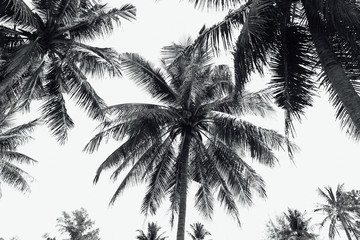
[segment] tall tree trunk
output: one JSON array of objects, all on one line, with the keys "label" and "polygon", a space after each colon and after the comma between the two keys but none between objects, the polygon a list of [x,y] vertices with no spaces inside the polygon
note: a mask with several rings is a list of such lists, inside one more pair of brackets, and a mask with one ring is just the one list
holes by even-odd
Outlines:
[{"label": "tall tree trunk", "polygon": [[187,193],[188,183],[188,162],[190,147],[190,143],[191,139],[190,132],[185,132],[180,155],[181,166],[180,171],[180,187],[179,191],[180,196],[179,207],[178,224],[177,231],[177,240],[184,240],[185,238],[185,230],[186,208]]},{"label": "tall tree trunk", "polygon": [[343,216],[340,215],[340,221],[344,229],[347,236],[348,240],[352,240],[348,227],[348,226]]},{"label": "tall tree trunk", "polygon": [[314,0],[302,0],[305,10],[309,25],[310,30],[314,44],[322,66],[333,88],[336,92],[341,101],[350,117],[353,123],[356,127],[359,132],[360,130],[360,98],[350,81],[345,72],[341,64],[338,60],[334,52],[331,47],[329,40],[323,33],[325,33],[319,30],[320,17],[314,6]]}]

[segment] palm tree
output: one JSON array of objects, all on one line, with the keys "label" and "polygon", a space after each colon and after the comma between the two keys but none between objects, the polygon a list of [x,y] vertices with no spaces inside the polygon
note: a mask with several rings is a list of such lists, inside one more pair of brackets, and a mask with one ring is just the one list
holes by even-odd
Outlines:
[{"label": "palm tree", "polygon": [[162,228],[155,223],[153,221],[152,223],[148,223],[148,233],[146,234],[141,230],[137,230],[138,233],[139,231],[139,235],[137,237],[138,240],[164,240],[168,237],[163,237],[164,233],[159,234],[160,229]]},{"label": "palm tree", "polygon": [[338,184],[335,195],[331,187],[325,187],[325,192],[319,188],[318,191],[319,195],[325,200],[325,204],[319,204],[319,208],[314,210],[315,212],[322,211],[326,216],[322,222],[320,226],[324,226],[325,223],[330,222],[328,235],[330,239],[334,239],[336,232],[339,236],[339,232],[337,226],[339,221],[344,230],[348,239],[351,240],[352,232],[356,239],[358,239],[358,235],[356,225],[356,220],[359,220],[360,205],[354,205],[351,201],[347,201],[346,194],[344,190],[344,184]]},{"label": "palm tree", "polygon": [[111,106],[109,110],[114,114],[114,118],[102,124],[99,133],[92,138],[84,149],[90,153],[97,150],[102,141],[111,138],[124,142],[99,166],[94,180],[95,184],[104,170],[115,168],[111,178],[115,180],[124,169],[131,166],[129,171],[120,184],[110,202],[111,205],[130,183],[148,182],[148,188],[141,209],[144,214],[155,214],[166,195],[170,195],[171,209],[171,223],[177,213],[178,217],[177,240],[183,240],[185,235],[185,226],[187,189],[192,181],[197,184],[198,190],[195,196],[195,207],[207,217],[211,217],[213,212],[213,193],[218,192],[218,200],[226,206],[227,211],[239,221],[237,204],[237,200],[244,204],[251,204],[253,189],[265,198],[264,181],[243,158],[242,152],[248,152],[251,157],[264,165],[273,166],[277,160],[272,150],[283,148],[286,138],[274,131],[256,126],[238,117],[242,114],[249,113],[264,115],[269,109],[264,92],[251,93],[244,91],[235,105],[230,97],[232,89],[230,70],[224,66],[214,67],[211,63],[213,56],[209,50],[199,48],[188,55],[183,52],[186,45],[175,44],[163,48],[162,67],[156,67],[137,54],[125,53],[121,55],[123,71],[140,86],[156,99],[156,103],[130,103]]},{"label": "palm tree", "polygon": [[189,236],[193,239],[191,240],[204,240],[207,235],[211,235],[212,234],[205,229],[203,224],[199,222],[195,223],[190,225],[190,226],[192,230],[192,234],[191,232],[188,232]]},{"label": "palm tree", "polygon": [[311,219],[305,219],[305,214],[300,212],[296,209],[294,210],[289,208],[287,214],[285,211],[282,216],[277,218],[275,223],[270,220],[268,226],[268,239],[281,240],[314,240],[318,237],[316,234],[309,232],[309,224]]},{"label": "palm tree", "polygon": [[[293,132],[293,120],[301,118],[305,108],[312,105],[312,100],[318,86],[324,87],[329,94],[330,100],[337,111],[336,116],[341,122],[342,127],[347,127],[347,133],[356,139],[360,138],[360,105],[359,88],[360,66],[359,61],[360,47],[359,43],[360,37],[358,33],[360,29],[360,7],[358,1],[342,0],[256,0],[236,1],[190,0],[198,7],[232,8],[224,20],[207,29],[203,28],[200,37],[196,40],[194,45],[204,42],[211,44],[218,51],[222,42],[225,49],[232,49],[235,37],[232,30],[241,28],[234,47],[234,61],[236,84],[237,91],[240,92],[246,82],[250,80],[251,73],[256,72],[264,73],[264,66],[270,67],[273,74],[270,82],[270,86],[277,105],[285,110],[285,130],[287,134]],[[319,81],[313,80],[319,66],[322,70]]]},{"label": "palm tree", "polygon": [[[22,192],[26,192],[30,191],[29,181],[34,180],[28,173],[17,166],[17,164],[32,164],[37,162],[28,156],[17,151],[17,148],[28,141],[31,137],[29,134],[32,132],[37,123],[37,120],[31,121],[31,122],[14,127],[12,125],[12,121],[14,117],[16,111],[12,108],[8,109],[2,109],[0,106],[0,184],[3,183],[7,184]],[[1,187],[0,189],[0,198],[1,196]]]},{"label": "palm tree", "polygon": [[0,0],[1,9],[0,16],[0,96],[6,99],[1,99],[0,103],[9,101],[20,102],[21,106],[28,108],[31,100],[37,99],[43,102],[41,109],[44,119],[61,144],[66,140],[68,131],[74,124],[67,111],[63,94],[67,94],[94,119],[103,119],[105,103],[96,93],[87,80],[86,75],[101,76],[107,73],[112,76],[120,76],[118,54],[110,48],[99,48],[83,43],[111,33],[115,25],[120,25],[122,19],[130,20],[135,18],[135,7],[129,4],[124,5],[120,8],[111,8],[92,0],[32,0],[33,10],[22,0]]}]

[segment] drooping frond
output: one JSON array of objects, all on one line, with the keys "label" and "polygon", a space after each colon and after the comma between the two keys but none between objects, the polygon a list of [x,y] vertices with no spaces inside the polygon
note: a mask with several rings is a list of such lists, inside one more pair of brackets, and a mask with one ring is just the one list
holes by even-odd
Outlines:
[{"label": "drooping frond", "polygon": [[306,31],[306,29],[300,26],[292,25],[294,26],[287,26],[284,30],[283,35],[274,49],[274,51],[270,65],[270,70],[273,72],[270,84],[270,88],[275,99],[276,104],[280,107],[285,110],[286,114],[285,125],[285,132],[294,134],[293,120],[300,120],[305,108],[312,105],[312,98],[315,92],[314,85],[315,85],[312,79],[315,73],[312,69],[316,64],[312,61],[313,57],[313,47],[310,43],[310,37]]},{"label": "drooping frond", "polygon": [[[204,151],[205,147],[201,141],[201,139],[197,139],[196,144],[193,144],[191,153],[190,170],[189,168],[190,175],[193,180],[199,184],[199,187],[195,195],[195,208],[202,214],[206,217],[211,219],[214,211],[214,206],[213,187],[208,180],[208,167],[209,156],[207,151]],[[198,144],[202,146],[200,148]]]},{"label": "drooping frond", "polygon": [[[38,120],[33,120],[31,122],[14,127],[4,131],[0,133],[0,151],[13,150],[15,150],[18,146],[23,144],[27,142],[31,137],[29,134],[33,131],[38,122]],[[6,126],[3,121],[0,127],[4,127]]]},{"label": "drooping frond", "polygon": [[[134,184],[145,181],[144,174],[145,173],[150,171],[151,172],[154,167],[152,163],[155,159],[161,147],[163,141],[157,139],[135,162],[134,160],[133,165],[127,174],[123,179],[121,183],[114,194],[109,204],[113,204],[117,198],[129,184]],[[121,164],[114,172],[111,177],[115,180],[120,172],[125,168]]]},{"label": "drooping frond", "polygon": [[0,178],[1,182],[3,182],[9,185],[22,192],[28,192],[30,191],[30,187],[27,180],[28,179],[32,180],[31,176],[29,174],[18,167],[9,162],[4,161],[0,159]]},{"label": "drooping frond", "polygon": [[100,98],[85,77],[77,67],[75,64],[73,66],[70,61],[68,64],[63,67],[63,73],[67,86],[68,84],[69,93],[72,98],[76,100],[76,104],[86,111],[89,117],[94,119],[101,120],[105,119],[105,113],[106,105],[103,99]]},{"label": "drooping frond", "polygon": [[232,33],[234,29],[238,29],[240,25],[244,23],[244,19],[252,1],[249,1],[235,10],[228,11],[230,12],[225,16],[224,20],[216,24],[209,28],[204,27],[200,32],[198,37],[190,47],[188,47],[187,51],[190,51],[198,46],[203,44],[212,47],[216,52],[220,51],[221,47],[227,50],[232,48],[233,44],[233,35]]},{"label": "drooping frond", "polygon": [[[339,96],[337,91],[333,88],[326,75],[322,75],[322,79],[321,85],[324,86],[329,95],[329,99],[332,103],[332,104],[335,109],[336,113],[335,117],[340,121],[341,127],[341,128],[345,129],[347,134],[352,137],[356,140],[360,140],[360,131],[355,125],[352,119],[350,114],[347,110],[342,100]],[[357,95],[360,95],[360,91],[359,94]],[[356,86],[355,83],[354,86]]]},{"label": "drooping frond", "polygon": [[11,163],[17,163],[21,164],[23,163],[28,164],[32,164],[37,163],[37,161],[26,155],[18,152],[12,151],[5,151],[1,150],[1,160],[4,161]]},{"label": "drooping frond", "polygon": [[213,163],[220,171],[223,177],[228,184],[230,189],[240,202],[245,205],[252,205],[252,191],[255,190],[258,192],[261,197],[266,197],[265,186],[263,179],[257,174],[253,168],[249,165],[236,153],[234,149],[228,146],[221,141],[215,139],[210,142],[208,146],[209,151],[211,152]]},{"label": "drooping frond", "polygon": [[68,56],[69,60],[75,59],[75,62],[79,62],[79,68],[86,74],[90,74],[95,77],[103,77],[107,74],[112,77],[121,76],[121,71],[120,64],[117,52],[110,48],[102,48],[90,46],[82,43],[75,43],[76,46]]},{"label": "drooping frond", "polygon": [[151,165],[156,165],[153,167],[149,167],[149,169],[153,169],[144,174],[149,175],[149,177],[145,176],[144,177],[148,178],[149,182],[147,189],[147,192],[144,198],[141,209],[142,213],[146,215],[150,212],[151,214],[155,214],[157,209],[159,208],[167,192],[169,184],[169,180],[174,162],[174,157],[175,153],[172,145],[175,139],[176,135],[171,134],[168,138],[164,140],[157,152],[158,157],[154,156],[154,163],[151,163]]},{"label": "drooping frond", "polygon": [[52,93],[44,97],[44,103],[41,108],[43,114],[43,118],[50,128],[52,134],[56,137],[60,144],[64,144],[67,138],[68,130],[74,126],[74,124],[72,120],[68,114],[65,104],[65,99],[63,98],[61,82],[60,77],[61,72],[59,72],[59,68],[54,65],[50,70],[48,76],[51,80],[47,82],[45,86],[44,86],[47,93]]},{"label": "drooping frond", "polygon": [[173,103],[177,98],[177,94],[169,87],[161,70],[156,68],[151,64],[137,54],[129,53],[125,53],[120,55],[120,59],[123,71],[125,71],[129,77],[135,81],[139,86],[144,87],[149,94],[153,97],[163,102],[168,103]]},{"label": "drooping frond", "polygon": [[252,2],[249,10],[246,15],[246,19],[241,30],[241,32],[236,42],[234,52],[235,89],[236,93],[242,91],[245,83],[248,82],[249,77],[252,72],[256,71],[262,74],[263,72],[263,68],[267,63],[267,59],[270,51],[274,44],[276,37],[278,25],[278,21],[277,17],[279,13],[279,10],[273,0],[256,0]]}]

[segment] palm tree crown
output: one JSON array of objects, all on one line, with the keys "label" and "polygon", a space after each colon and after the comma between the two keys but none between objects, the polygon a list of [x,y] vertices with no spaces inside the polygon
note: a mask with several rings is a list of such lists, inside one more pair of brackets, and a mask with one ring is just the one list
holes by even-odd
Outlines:
[{"label": "palm tree crown", "polygon": [[[346,127],[348,133],[356,139],[360,139],[360,121],[359,72],[360,37],[358,33],[360,29],[360,9],[358,1],[342,0],[255,0],[237,1],[189,0],[199,7],[232,8],[224,20],[207,29],[204,29],[194,45],[204,42],[208,42],[216,49],[220,49],[220,42],[227,49],[234,49],[234,64],[236,76],[236,87],[240,92],[245,83],[249,81],[251,73],[256,72],[264,73],[264,66],[271,68],[272,74],[270,86],[277,105],[285,110],[285,130],[287,134],[293,132],[293,119],[300,119],[304,112],[305,108],[312,105],[312,100],[317,88],[324,87],[329,94],[330,100],[336,109],[336,116],[341,122],[342,127]],[[322,69],[319,80],[314,80],[319,68],[320,65]],[[238,37],[233,35],[233,29],[240,29]]]},{"label": "palm tree crown", "polygon": [[[17,151],[17,147],[25,143],[31,138],[29,134],[31,133],[37,123],[36,120],[12,128],[12,120],[14,116],[16,111],[14,109],[10,109],[5,110],[0,108],[0,183],[5,183],[23,192],[27,192],[30,191],[30,187],[28,181],[33,179],[28,173],[17,166],[17,164],[32,164],[37,162],[28,156]],[[0,197],[1,195],[1,188],[0,190]]]},{"label": "palm tree crown", "polygon": [[148,223],[148,230],[147,228],[148,233],[146,234],[141,230],[137,230],[138,233],[139,231],[139,235],[137,237],[138,240],[164,240],[168,237],[163,237],[164,233],[159,234],[160,229],[162,228],[155,223],[153,221],[152,223]]},{"label": "palm tree crown", "polygon": [[192,232],[188,232],[188,233],[192,240],[204,240],[207,235],[211,235],[212,234],[205,229],[203,224],[199,222],[195,223],[190,225]]},{"label": "palm tree crown", "polygon": [[311,219],[305,219],[305,214],[300,212],[296,209],[294,210],[289,208],[287,214],[285,211],[282,216],[277,218],[275,224],[273,221],[269,221],[268,228],[268,234],[267,238],[277,240],[314,240],[317,238],[316,234],[310,232],[309,225]]},{"label": "palm tree crown", "polygon": [[353,234],[357,240],[359,237],[356,224],[356,220],[359,220],[360,214],[360,206],[358,202],[351,201],[346,197],[346,193],[344,190],[344,184],[339,184],[337,187],[335,194],[331,187],[325,187],[325,191],[319,188],[318,191],[319,195],[325,200],[325,204],[319,204],[319,208],[315,209],[315,212],[319,211],[323,212],[326,216],[322,222],[320,226],[324,226],[325,223],[330,222],[328,235],[330,239],[334,239],[336,234],[340,234],[337,227],[339,221],[346,234],[348,239],[351,240],[351,235]]},{"label": "palm tree crown", "polygon": [[118,9],[114,8],[110,9],[105,5],[91,0],[32,0],[33,10],[22,0],[1,0],[0,21],[0,103],[9,101],[20,102],[21,106],[27,108],[32,100],[39,99],[43,102],[42,111],[44,118],[55,136],[62,144],[67,137],[67,130],[73,126],[73,122],[67,112],[63,93],[69,94],[74,99],[78,105],[86,110],[89,116],[95,119],[101,119],[105,116],[102,111],[105,107],[105,103],[95,92],[87,80],[86,74],[101,76],[105,73],[115,76],[120,74],[118,56],[115,51],[110,48],[100,48],[91,46],[83,43],[112,32],[115,24],[120,24],[122,19],[130,20],[135,18],[135,9],[132,5],[127,4]]},{"label": "palm tree crown", "polygon": [[190,181],[196,182],[198,187],[195,197],[195,207],[207,217],[211,217],[213,212],[213,191],[217,191],[219,201],[225,205],[227,210],[239,221],[236,201],[251,205],[252,189],[265,197],[264,181],[243,158],[241,152],[248,151],[252,158],[265,165],[273,166],[277,160],[272,150],[282,148],[286,142],[285,138],[274,131],[258,127],[235,116],[247,113],[264,115],[269,109],[266,100],[266,94],[262,92],[252,93],[244,91],[235,104],[231,98],[232,86],[230,70],[224,66],[215,67],[210,63],[213,58],[212,52],[200,47],[188,55],[183,52],[184,46],[176,44],[163,48],[163,68],[157,68],[136,54],[126,53],[121,55],[123,70],[133,80],[155,98],[160,104],[121,104],[109,107],[110,111],[115,114],[115,118],[103,124],[102,129],[88,144],[85,149],[90,152],[96,150],[104,139],[111,138],[125,141],[99,167],[94,181],[97,182],[103,170],[115,168],[112,178],[116,180],[120,173],[127,167],[132,166],[110,201],[113,203],[124,189],[130,184],[144,181],[148,182],[148,189],[142,204],[142,212],[154,214],[166,195],[170,196],[172,216],[178,214],[178,239],[184,239],[187,191]]}]

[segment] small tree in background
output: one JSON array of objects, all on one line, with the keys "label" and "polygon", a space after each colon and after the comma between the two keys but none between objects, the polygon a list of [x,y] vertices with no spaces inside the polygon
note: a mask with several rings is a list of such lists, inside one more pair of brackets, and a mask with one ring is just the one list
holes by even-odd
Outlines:
[{"label": "small tree in background", "polygon": [[70,214],[64,211],[62,212],[62,216],[57,219],[59,229],[62,233],[66,233],[70,236],[70,240],[100,240],[99,233],[99,228],[94,229],[94,224],[95,222],[90,219],[87,212],[84,208],[79,209],[81,210],[76,210],[70,213]]},{"label": "small tree in background", "polygon": [[305,219],[305,213],[302,213],[295,209],[288,209],[288,212],[284,212],[282,215],[277,217],[275,222],[270,220],[267,226],[267,239],[272,240],[313,240],[317,239],[317,235],[311,232],[309,227],[310,219]]},{"label": "small tree in background", "polygon": [[317,212],[319,211],[326,215],[320,226],[324,226],[328,222],[330,222],[328,235],[330,239],[334,239],[336,234],[339,235],[338,227],[340,222],[341,227],[345,232],[348,239],[351,240],[354,235],[355,239],[359,239],[358,221],[360,220],[360,207],[358,194],[356,191],[350,192],[346,192],[344,189],[344,184],[339,184],[335,192],[333,190],[331,187],[325,187],[323,191],[320,187],[318,190],[319,195],[324,199],[324,203],[320,204],[318,208],[313,211]]},{"label": "small tree in background", "polygon": [[159,235],[159,230],[160,232],[161,227],[156,224],[157,223],[151,222],[153,223],[148,223],[148,232],[146,235],[142,230],[138,230],[136,231],[140,233],[139,234],[136,238],[136,239],[141,240],[164,240],[168,237],[163,237],[163,236],[165,232],[164,232]]},{"label": "small tree in background", "polygon": [[205,229],[203,224],[199,222],[195,223],[190,225],[192,232],[188,232],[188,233],[192,240],[204,240],[207,235],[211,235],[212,234]]}]

